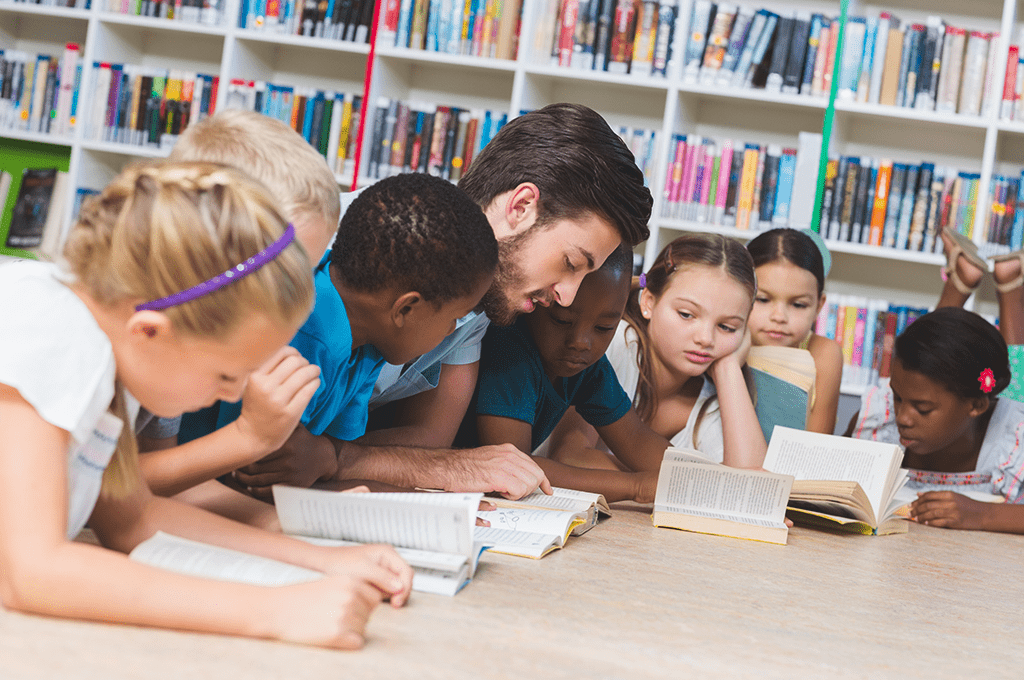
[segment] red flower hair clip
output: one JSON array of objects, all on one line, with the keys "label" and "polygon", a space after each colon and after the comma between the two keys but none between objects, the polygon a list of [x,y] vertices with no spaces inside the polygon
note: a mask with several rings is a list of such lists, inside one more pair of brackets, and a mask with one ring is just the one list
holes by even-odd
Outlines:
[{"label": "red flower hair clip", "polygon": [[985,368],[981,373],[978,379],[981,391],[986,394],[990,393],[994,389],[996,382],[993,372],[990,368]]}]

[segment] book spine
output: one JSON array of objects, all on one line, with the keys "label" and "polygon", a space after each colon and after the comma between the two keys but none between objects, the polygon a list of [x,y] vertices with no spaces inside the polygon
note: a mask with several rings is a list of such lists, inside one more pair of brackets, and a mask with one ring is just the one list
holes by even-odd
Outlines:
[{"label": "book spine", "polygon": [[611,38],[606,69],[609,73],[626,74],[629,70],[633,47],[632,41],[635,34],[636,10],[632,0],[615,0],[616,4],[614,18],[613,32]]},{"label": "book spine", "polygon": [[980,115],[984,84],[984,76],[987,58],[988,46],[988,35],[977,31],[972,31],[968,37],[965,55],[958,113],[970,115]]},{"label": "book spine", "polygon": [[729,44],[715,78],[715,85],[726,86],[730,84],[744,48],[750,34],[754,16],[754,9],[744,6],[738,8],[729,38]]},{"label": "book spine", "polygon": [[775,40],[773,45],[770,63],[765,82],[765,92],[781,92],[787,67],[787,61],[794,33],[795,17],[780,17],[777,23]]},{"label": "book spine", "polygon": [[875,196],[871,211],[870,226],[868,241],[869,245],[881,246],[882,242],[892,174],[893,164],[891,160],[881,160],[879,166],[876,183]]},{"label": "book spine", "polygon": [[943,63],[939,78],[939,86],[936,104],[936,111],[947,113],[955,113],[957,109],[958,96],[961,82],[964,53],[966,42],[966,31],[961,28],[946,26],[943,54]]},{"label": "book spine", "polygon": [[855,99],[859,102],[867,102],[869,98],[870,84],[875,47],[879,25],[879,20],[874,17],[867,17],[860,69],[855,92]]},{"label": "book spine", "polygon": [[838,98],[850,101],[854,100],[860,72],[866,32],[866,21],[864,17],[851,17],[847,21],[843,52],[840,66]]},{"label": "book spine", "polygon": [[683,83],[688,84],[695,84],[698,79],[708,35],[708,31],[713,17],[714,5],[708,0],[694,0],[690,17],[688,37],[683,62]]},{"label": "book spine", "polygon": [[763,177],[759,193],[758,217],[760,223],[771,224],[775,209],[775,198],[778,187],[778,175],[782,152],[780,147],[776,145],[768,145],[764,159]]},{"label": "book spine", "polygon": [[790,225],[790,206],[796,169],[797,149],[783,149],[783,154],[780,160],[778,175],[777,191],[775,201],[775,209],[772,218],[772,225],[781,227]]},{"label": "book spine", "polygon": [[874,45],[872,50],[871,71],[868,99],[869,103],[876,104],[880,103],[881,87],[886,63],[891,16],[888,12],[881,12],[876,29]]},{"label": "book spine", "polygon": [[770,12],[762,9],[757,11],[753,17],[730,83],[734,87],[742,87],[745,81],[747,73],[753,62],[753,57],[756,47],[760,40],[766,26]]},{"label": "book spine", "polygon": [[719,3],[714,13],[714,18],[708,35],[699,73],[699,81],[704,84],[711,84],[715,82],[719,70],[722,66],[729,46],[730,34],[737,11],[736,6],[726,3]]},{"label": "book spine", "polygon": [[922,249],[924,238],[925,223],[928,215],[934,164],[930,163],[921,163],[919,173],[917,195],[915,201],[907,247],[907,250],[918,251]]},{"label": "book spine", "polygon": [[795,17],[789,51],[783,76],[782,92],[792,94],[798,94],[805,74],[805,64],[809,53],[808,49],[812,20],[810,12],[798,11]]},{"label": "book spine", "polygon": [[819,228],[822,236],[829,239],[829,223],[834,199],[836,178],[838,169],[838,160],[834,159],[830,159],[827,163],[822,198],[821,210],[819,218]]},{"label": "book spine", "polygon": [[743,162],[737,199],[736,221],[735,226],[739,229],[749,229],[752,209],[760,151],[760,146],[753,144],[746,144],[743,157]]},{"label": "book spine", "polygon": [[909,165],[907,171],[906,182],[901,206],[895,247],[899,249],[907,249],[911,223],[913,216],[914,204],[917,193],[917,189],[919,170],[919,166]]},{"label": "book spine", "polygon": [[602,0],[596,32],[594,48],[594,65],[593,70],[600,71],[606,70],[609,53],[613,25],[615,18],[615,9],[617,4],[616,0]]},{"label": "book spine", "polygon": [[1017,68],[1019,57],[1019,48],[1015,45],[1010,45],[1008,52],[1008,56],[1000,109],[1000,118],[1007,120],[1012,120],[1016,102]]},{"label": "book spine", "polygon": [[[678,12],[677,4],[673,3],[663,3],[659,6],[657,30],[655,36],[653,60],[651,71],[652,75],[667,76],[668,65],[671,55],[674,36],[674,29]],[[609,5],[611,0],[605,0]]]}]

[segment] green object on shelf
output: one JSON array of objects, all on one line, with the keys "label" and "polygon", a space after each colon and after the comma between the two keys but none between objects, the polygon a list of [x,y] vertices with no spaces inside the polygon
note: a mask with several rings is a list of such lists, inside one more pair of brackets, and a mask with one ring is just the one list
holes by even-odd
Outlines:
[{"label": "green object on shelf", "polygon": [[22,257],[36,257],[25,251],[5,246],[13,209],[20,188],[23,170],[27,168],[45,168],[52,167],[65,172],[69,170],[70,150],[67,146],[0,138],[0,169],[10,173],[12,180],[6,202],[2,207],[0,218],[0,254]]},{"label": "green object on shelf", "polygon": [[849,0],[841,0],[838,34],[829,97],[822,128],[822,142],[819,160],[818,179],[816,190],[814,209],[812,216],[811,229],[816,232],[820,233],[821,205],[822,204],[833,122],[835,111],[834,105],[837,95],[842,62],[843,47]]}]

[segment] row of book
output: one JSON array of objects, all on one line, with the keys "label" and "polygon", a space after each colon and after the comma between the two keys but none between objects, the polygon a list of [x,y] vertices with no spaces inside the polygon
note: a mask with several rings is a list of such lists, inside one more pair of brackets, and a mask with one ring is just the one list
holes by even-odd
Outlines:
[{"label": "row of book", "polygon": [[802,133],[800,149],[771,144],[742,143],[731,139],[716,140],[696,135],[676,135],[670,148],[671,162],[668,166],[663,195],[662,216],[671,218],[753,230],[784,226],[808,226],[809,220],[797,220],[791,209],[794,201],[811,204],[817,174],[816,153],[820,152],[820,135]]},{"label": "row of book", "polygon": [[213,25],[218,25],[223,18],[224,0],[104,0],[101,9],[106,11],[129,16],[151,17],[196,24]]},{"label": "row of book", "polygon": [[94,62],[94,85],[92,98],[88,105],[85,133],[85,140],[103,141],[168,149],[190,122],[197,122],[214,112],[220,77],[215,76],[149,67],[101,62]]},{"label": "row of book", "polygon": [[0,128],[67,136],[73,133],[81,79],[80,47],[75,43],[68,43],[60,58],[51,55],[33,54],[16,50],[0,50]]},{"label": "row of book", "polygon": [[256,111],[286,123],[323,155],[332,171],[339,175],[351,171],[361,113],[362,96],[358,94],[331,92],[272,84],[261,81],[235,80],[229,82],[224,107]]},{"label": "row of book", "polygon": [[427,50],[446,54],[477,56],[502,59],[515,59],[518,52],[518,40],[522,10],[522,0],[409,0],[384,0],[381,44],[392,44],[398,47]]},{"label": "row of book", "polygon": [[943,228],[950,227],[971,237],[973,229],[980,174],[963,172],[926,162],[916,164],[874,159],[869,157],[844,156],[828,162],[821,211],[821,233],[828,239],[914,251],[941,253],[942,245],[939,235]]},{"label": "row of book", "polygon": [[992,177],[989,192],[990,212],[982,239],[983,243],[982,249],[988,255],[1000,252],[1009,252],[1018,250],[1024,247],[1024,195],[1021,190],[1024,179],[1024,170],[1019,177],[1012,177],[997,175]]},{"label": "row of book", "polygon": [[425,172],[457,182],[477,154],[508,120],[507,114],[482,110],[457,108],[453,106],[401,101],[382,97],[378,101],[373,115],[371,143],[366,176],[372,178],[381,178],[405,172]]},{"label": "row of book", "polygon": [[844,362],[842,382],[844,388],[856,388],[874,385],[879,378],[889,377],[895,338],[914,320],[929,311],[928,309],[892,304],[885,300],[877,300],[845,295],[830,295],[827,303],[820,311],[816,321],[815,333],[833,339],[842,347]]},{"label": "row of book", "polygon": [[43,6],[91,9],[91,4],[90,0],[8,0],[15,3],[30,4]]},{"label": "row of book", "polygon": [[659,138],[658,131],[639,128],[631,128],[627,126],[621,126],[618,131],[620,137],[633,154],[637,165],[644,174],[645,185],[650,186],[649,179],[655,168],[657,145]]},{"label": "row of book", "polygon": [[534,52],[543,61],[549,58],[550,65],[620,74],[667,76],[678,13],[677,1],[637,0],[543,0],[540,5],[537,29],[534,35]]},{"label": "row of book", "polygon": [[728,3],[713,3],[708,0],[695,0],[690,17],[689,30],[683,62],[682,80],[684,84],[763,88],[767,91],[820,96],[828,96],[839,22],[823,15],[801,11],[785,17],[767,9],[755,9]]},{"label": "row of book", "polygon": [[287,35],[298,35],[362,43],[368,43],[375,4],[374,0],[241,0],[238,21],[238,27]]},{"label": "row of book", "polygon": [[931,15],[924,24],[914,23],[904,25],[892,14],[884,12],[877,17],[852,17],[848,19],[840,75],[838,98],[849,100],[968,115],[985,115],[992,102],[992,90],[997,64],[998,33],[970,30],[945,24],[941,17]]}]

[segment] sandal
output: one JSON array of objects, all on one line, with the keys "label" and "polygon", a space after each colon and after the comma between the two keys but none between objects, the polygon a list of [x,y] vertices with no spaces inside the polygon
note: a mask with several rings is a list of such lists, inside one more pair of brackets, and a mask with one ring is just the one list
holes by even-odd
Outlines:
[{"label": "sandal", "polygon": [[1007,261],[1014,259],[1019,259],[1021,264],[1021,273],[1014,279],[1010,281],[1002,283],[996,283],[995,288],[1000,293],[1006,293],[1014,290],[1024,284],[1024,250],[1017,250],[1012,252],[990,257],[993,263]]},{"label": "sandal", "polygon": [[[969,262],[985,272],[990,272],[989,262],[980,256],[976,244],[963,234],[946,226],[943,231],[955,244],[947,255],[947,265],[943,269],[943,273],[959,292],[964,295],[970,295],[974,289],[963,282],[956,272],[956,259],[962,255]],[[1023,277],[1013,288],[1024,282]]]}]

